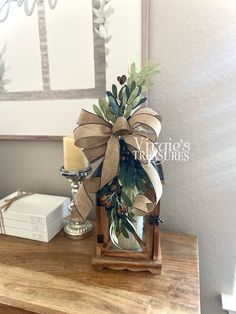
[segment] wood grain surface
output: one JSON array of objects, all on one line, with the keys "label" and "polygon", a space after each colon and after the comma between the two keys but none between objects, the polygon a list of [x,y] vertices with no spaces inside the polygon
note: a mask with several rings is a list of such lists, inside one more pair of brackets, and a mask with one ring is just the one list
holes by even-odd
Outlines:
[{"label": "wood grain surface", "polygon": [[[114,271],[106,269],[102,271],[97,271],[91,268],[91,260],[95,250],[95,238],[91,237],[81,241],[70,241],[61,233],[49,243],[42,243],[6,236],[0,236],[0,303],[28,311],[45,314],[50,313],[67,313],[72,314],[76,313],[89,314],[111,313],[160,314],[193,314],[200,313],[199,296],[198,250],[196,237],[162,232],[161,235],[163,266],[162,274],[156,276],[146,272]],[[0,306],[0,314],[22,314],[29,313],[17,309]]]},{"label": "wood grain surface", "polygon": [[22,309],[11,307],[6,305],[0,304],[0,313],[3,314],[32,314],[33,312],[26,311]]}]

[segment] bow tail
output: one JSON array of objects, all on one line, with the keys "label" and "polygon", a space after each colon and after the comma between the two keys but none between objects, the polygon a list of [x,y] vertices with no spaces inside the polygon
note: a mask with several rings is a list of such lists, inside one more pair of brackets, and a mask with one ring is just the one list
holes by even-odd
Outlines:
[{"label": "bow tail", "polygon": [[99,176],[94,178],[84,179],[81,183],[81,184],[74,198],[74,204],[79,213],[81,218],[81,222],[82,222],[87,218],[89,214],[92,210],[94,206],[94,204],[92,200],[89,195],[91,193],[96,193],[99,191],[100,187],[100,180]]},{"label": "bow tail", "polygon": [[149,160],[147,164],[144,164],[140,163],[144,170],[147,174],[152,184],[154,189],[154,193],[155,201],[150,200],[149,196],[145,195],[139,194],[135,197],[133,206],[132,207],[136,210],[136,214],[139,215],[147,215],[151,213],[154,210],[155,206],[154,201],[157,205],[161,197],[162,193],[162,184],[159,175],[154,167]]},{"label": "bow tail", "polygon": [[[91,193],[96,193],[108,183],[118,175],[120,158],[120,149],[119,138],[112,135],[109,139],[106,146],[106,150],[103,163],[102,172],[101,178],[97,177],[86,179],[83,180],[75,196],[74,201],[75,206],[80,214],[82,222],[87,218],[94,206],[93,202],[89,195]],[[103,153],[103,148],[100,152],[99,149],[97,156],[102,157]]]},{"label": "bow tail", "polygon": [[[131,153],[139,160],[142,167],[147,174],[153,186],[155,193],[155,200],[157,204],[160,199],[162,194],[162,184],[158,173],[153,165],[152,166],[151,160],[155,157],[157,153],[157,149],[154,143],[144,136],[139,134],[134,136],[132,135],[125,136],[123,137]],[[139,209],[147,213],[151,207],[149,203],[143,198],[143,204],[149,204],[144,211],[139,205]]]},{"label": "bow tail", "polygon": [[141,165],[144,170],[147,174],[153,186],[155,193],[155,200],[156,204],[158,203],[161,198],[162,192],[163,190],[162,183],[161,181],[158,173],[154,166],[152,165],[150,161],[146,164],[141,163]]},{"label": "bow tail", "polygon": [[[160,179],[159,175],[155,168],[152,164],[151,161],[157,153],[156,145],[146,137],[142,135],[137,135],[134,137],[133,135],[128,135],[123,137],[131,153],[139,160],[142,167],[147,174],[153,186],[155,194],[155,203],[157,204],[161,197],[162,193],[162,183]],[[133,207],[138,210],[139,214],[148,214],[152,212],[154,208],[154,204],[148,197],[144,195],[138,194],[135,198]],[[135,153],[139,153],[138,155]]]},{"label": "bow tail", "polygon": [[142,194],[138,194],[134,199],[134,202],[132,208],[136,209],[135,210],[136,215],[141,216],[147,215],[151,213],[154,209],[154,205],[152,201],[146,196]]}]

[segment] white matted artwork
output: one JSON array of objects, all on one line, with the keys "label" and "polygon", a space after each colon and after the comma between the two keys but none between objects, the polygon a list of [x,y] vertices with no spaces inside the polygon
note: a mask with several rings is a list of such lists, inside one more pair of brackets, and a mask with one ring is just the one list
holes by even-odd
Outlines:
[{"label": "white matted artwork", "polygon": [[127,74],[129,65],[134,61],[140,67],[143,59],[147,58],[148,40],[148,0],[67,0],[58,0],[57,6],[52,10],[47,4],[47,0],[38,0],[35,10],[31,16],[26,16],[22,7],[18,7],[16,2],[12,0],[9,16],[5,21],[0,23],[0,139],[22,138],[47,139],[57,138],[72,133],[81,109],[92,110],[93,104],[97,102],[98,98],[105,96],[105,92],[115,82],[118,75]]}]

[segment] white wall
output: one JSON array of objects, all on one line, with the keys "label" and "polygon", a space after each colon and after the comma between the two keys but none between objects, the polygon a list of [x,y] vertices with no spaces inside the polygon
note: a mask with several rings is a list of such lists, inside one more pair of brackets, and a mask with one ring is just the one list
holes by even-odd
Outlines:
[{"label": "white wall", "polygon": [[[150,96],[150,105],[160,112],[164,120],[161,140],[182,139],[191,142],[191,160],[186,163],[171,162],[164,164],[165,169],[166,183],[162,204],[162,215],[165,220],[164,228],[174,231],[198,235],[200,248],[201,292],[202,314],[222,314],[219,295],[223,291],[230,294],[232,287],[232,279],[236,257],[236,208],[236,166],[235,162],[236,148],[236,0],[151,0],[151,57],[161,63],[162,72],[155,81],[155,85]],[[57,172],[62,163],[62,144],[57,142],[6,142],[0,142],[0,197],[20,188],[28,190],[61,195],[69,192],[69,186]]]},{"label": "white wall", "polygon": [[234,268],[236,260],[236,211],[235,207],[236,199],[236,136],[236,0],[151,0],[151,58],[157,60],[161,65],[162,72],[155,81],[155,86],[151,94],[151,106],[161,113],[164,120],[162,134],[162,140],[168,140],[170,136],[174,140],[183,139],[191,143],[191,160],[186,163],[169,162],[164,165],[165,169],[166,183],[162,205],[162,216],[166,219],[165,228],[170,230],[198,235],[200,248],[201,292],[202,314],[215,314],[222,313],[219,296],[222,291],[228,292],[232,289]]}]

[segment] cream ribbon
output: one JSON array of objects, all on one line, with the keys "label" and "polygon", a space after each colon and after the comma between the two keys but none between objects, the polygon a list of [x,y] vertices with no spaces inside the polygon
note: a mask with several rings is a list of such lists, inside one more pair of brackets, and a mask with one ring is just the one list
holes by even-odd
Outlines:
[{"label": "cream ribbon", "polygon": [[0,207],[0,233],[5,234],[6,234],[5,226],[4,223],[3,212],[7,211],[10,206],[16,201],[24,197],[26,197],[31,195],[34,193],[28,192],[24,192],[20,190],[18,190],[16,196],[13,197],[5,200],[5,204]]},{"label": "cream ribbon", "polygon": [[[104,157],[101,177],[95,177],[83,180],[75,197],[75,203],[83,218],[85,220],[92,209],[94,205],[88,193],[96,193],[118,175],[119,171],[120,157],[120,145],[119,141],[123,139],[129,150],[140,162],[143,168],[149,177],[155,192],[155,200],[157,204],[160,199],[162,194],[162,184],[159,176],[151,161],[157,153],[156,142],[161,129],[161,117],[155,111],[146,107],[138,109],[128,120],[122,116],[117,118],[113,125],[102,118],[83,109],[77,122],[79,126],[74,131],[75,145],[79,147],[84,148],[84,152],[91,164]],[[145,195],[139,194],[135,198],[133,207],[145,214],[151,213],[155,206],[151,200]]]}]

